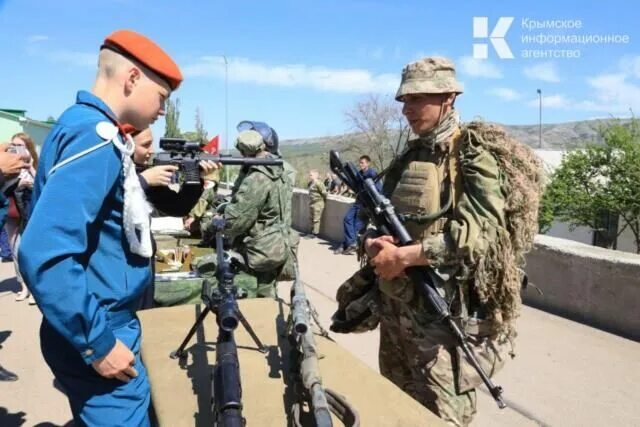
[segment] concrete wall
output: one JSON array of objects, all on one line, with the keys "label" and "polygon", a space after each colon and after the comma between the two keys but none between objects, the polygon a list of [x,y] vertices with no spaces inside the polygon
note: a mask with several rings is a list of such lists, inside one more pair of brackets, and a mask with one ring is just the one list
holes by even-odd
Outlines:
[{"label": "concrete wall", "polygon": [[[326,203],[321,222],[320,236],[328,240],[334,242],[343,242],[343,218],[353,201],[353,199],[340,196],[329,195]],[[292,224],[295,229],[301,232],[310,232],[309,194],[307,190],[295,189],[292,204]]]},{"label": "concrete wall", "polygon": [[[569,240],[542,235],[536,237],[535,249],[527,256],[526,270],[530,281],[543,291],[543,295],[539,295],[532,286],[523,295],[524,302],[529,305],[636,340],[640,341],[640,256],[626,252],[609,250]],[[337,242],[343,240],[342,219],[353,200],[341,197],[329,196],[323,215],[320,235],[326,239]],[[309,230],[308,191],[296,189],[294,194],[292,207],[293,225],[297,230],[305,232]],[[588,233],[585,232],[583,238],[588,238]],[[563,232],[560,224],[558,231]]]},{"label": "concrete wall", "polygon": [[528,254],[526,270],[531,282],[542,290],[543,296],[530,287],[523,295],[524,303],[536,307],[640,341],[640,256],[620,251],[609,250],[553,237],[538,235],[534,250]]}]

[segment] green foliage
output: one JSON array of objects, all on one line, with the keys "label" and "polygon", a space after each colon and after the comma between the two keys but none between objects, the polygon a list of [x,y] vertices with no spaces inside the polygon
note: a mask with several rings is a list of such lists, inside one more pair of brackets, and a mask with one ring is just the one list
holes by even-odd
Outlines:
[{"label": "green foliage", "polygon": [[195,126],[196,140],[198,140],[202,142],[203,143],[207,142],[208,138],[207,132],[204,128],[204,126],[202,120],[200,108],[196,108],[195,122]]},{"label": "green foliage", "polygon": [[165,137],[177,138],[182,136],[179,127],[179,119],[180,113],[179,109],[180,101],[178,97],[175,102],[170,99],[167,100],[165,120]]},{"label": "green foliage", "polygon": [[624,126],[618,123],[602,127],[599,131],[604,140],[604,145],[589,145],[585,149],[573,151],[567,154],[559,168],[554,172],[542,198],[539,219],[541,231],[547,231],[554,219],[569,223],[571,227],[586,226],[594,230],[601,230],[600,221],[604,214],[618,215],[632,231],[635,237],[637,250],[640,254],[640,125],[634,118],[629,126]]},{"label": "green foliage", "polygon": [[181,133],[181,137],[189,141],[201,141],[199,138],[198,133],[193,131],[187,131]]}]

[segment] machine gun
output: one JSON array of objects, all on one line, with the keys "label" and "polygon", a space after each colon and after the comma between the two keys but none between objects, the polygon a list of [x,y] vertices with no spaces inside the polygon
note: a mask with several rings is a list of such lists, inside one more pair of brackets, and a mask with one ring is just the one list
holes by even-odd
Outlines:
[{"label": "machine gun", "polygon": [[154,156],[153,166],[166,165],[173,165],[178,167],[178,171],[182,178],[182,183],[187,185],[196,184],[200,184],[200,175],[199,162],[202,160],[207,160],[225,165],[238,165],[242,166],[265,165],[283,165],[283,160],[278,158],[233,157],[230,155],[213,155],[202,151],[199,141],[191,141],[181,138],[161,138],[159,143],[160,147],[163,151]]},{"label": "machine gun", "polygon": [[[354,164],[341,161],[338,152],[331,150],[330,155],[330,168],[356,195],[357,199],[362,205],[368,217],[382,234],[392,236],[397,239],[399,247],[415,244],[389,200],[379,192],[373,179],[369,178],[364,179],[358,172]],[[435,286],[427,271],[428,267],[413,266],[406,269],[405,272],[432,311],[448,326],[468,360],[480,376],[501,410],[506,407],[501,395],[503,391],[502,387],[496,386],[482,368],[467,340],[465,335],[453,318],[447,303],[437,291]]]},{"label": "machine gun", "polygon": [[214,421],[214,426],[229,427],[242,427],[246,424],[242,414],[242,393],[240,377],[240,369],[234,332],[240,322],[243,325],[256,344],[258,350],[263,353],[267,353],[267,349],[262,343],[240,310],[237,303],[237,288],[234,283],[235,274],[242,268],[242,261],[229,255],[225,252],[223,231],[225,226],[225,220],[221,218],[214,218],[212,224],[215,230],[216,250],[217,261],[215,276],[218,283],[217,287],[212,287],[210,280],[203,280],[202,299],[205,307],[177,350],[171,353],[170,357],[174,359],[178,358],[184,362],[187,355],[184,349],[209,312],[213,311],[216,315],[218,334],[216,345],[216,361],[212,376],[212,398]]},{"label": "machine gun", "polygon": [[[319,368],[317,348],[311,326],[311,317],[315,320],[318,327],[317,315],[311,306],[308,300],[296,266],[296,278],[291,289],[291,310],[288,325],[288,334],[292,349],[294,373],[294,379],[298,386],[302,385],[302,389],[297,394],[309,402],[313,412],[316,427],[329,427],[333,426],[330,411],[334,413],[342,422],[346,426],[359,427],[359,416],[356,410],[348,403],[344,397],[329,389],[323,387]],[[294,426],[301,426],[302,402],[298,402],[293,405],[292,416]],[[320,327],[321,335],[328,336],[327,332]]]}]

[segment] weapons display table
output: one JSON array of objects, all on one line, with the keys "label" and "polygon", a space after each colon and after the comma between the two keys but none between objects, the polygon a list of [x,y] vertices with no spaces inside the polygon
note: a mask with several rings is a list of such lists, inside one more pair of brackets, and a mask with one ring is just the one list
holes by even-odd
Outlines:
[{"label": "weapons display table", "polygon": [[[213,313],[207,318],[187,347],[188,359],[183,367],[169,356],[179,345],[185,334],[201,311],[201,305],[184,305],[180,306],[140,311],[139,316],[143,329],[142,356],[151,384],[152,403],[160,426],[213,426],[211,414],[211,374],[215,360],[215,341],[218,330]],[[269,349],[267,354],[260,353],[244,328],[240,325],[235,332],[238,349],[242,387],[243,414],[248,426],[279,427],[287,426],[287,415],[296,396],[286,380],[289,376],[289,345],[285,331],[288,308],[284,303],[270,299],[239,300],[239,307],[261,340]],[[360,413],[360,426],[445,426],[442,421],[387,380],[337,344],[323,337],[316,336],[320,356],[325,356],[319,362],[324,385],[345,396],[349,403]],[[342,425],[334,416],[334,427]]]}]

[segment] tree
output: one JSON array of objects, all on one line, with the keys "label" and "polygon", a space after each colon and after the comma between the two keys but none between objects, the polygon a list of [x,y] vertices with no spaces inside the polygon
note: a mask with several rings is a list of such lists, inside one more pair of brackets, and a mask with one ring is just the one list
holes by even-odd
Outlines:
[{"label": "tree", "polygon": [[399,153],[403,147],[403,143],[409,135],[409,127],[398,103],[392,101],[379,95],[371,94],[362,101],[358,102],[351,110],[345,113],[346,117],[356,134],[352,136],[346,147],[347,150],[356,152],[360,155],[366,154],[370,156],[374,167],[379,171],[383,170]]},{"label": "tree", "polygon": [[196,108],[195,123],[195,131],[197,135],[197,140],[202,141],[200,142],[204,143],[209,140],[208,139],[207,131],[204,128],[204,127],[201,116],[201,112],[200,107]]},{"label": "tree", "polygon": [[165,117],[165,137],[178,138],[182,136],[179,127],[179,119],[180,113],[179,109],[180,101],[177,97],[174,103],[171,99],[167,100],[166,112]]},{"label": "tree", "polygon": [[194,131],[187,131],[182,133],[181,132],[181,137],[189,141],[195,141],[202,142],[199,138],[198,133]]},{"label": "tree", "polygon": [[[627,127],[617,123],[603,127],[599,131],[604,141],[604,145],[590,145],[586,148],[568,153],[559,168],[554,172],[542,198],[539,219],[541,231],[547,231],[554,219],[569,223],[570,227],[587,226],[596,232],[599,237],[601,246],[615,248],[617,237],[628,227],[633,233],[636,245],[636,251],[640,254],[640,126],[635,117]],[[618,217],[625,221],[622,228],[617,226]]]}]

